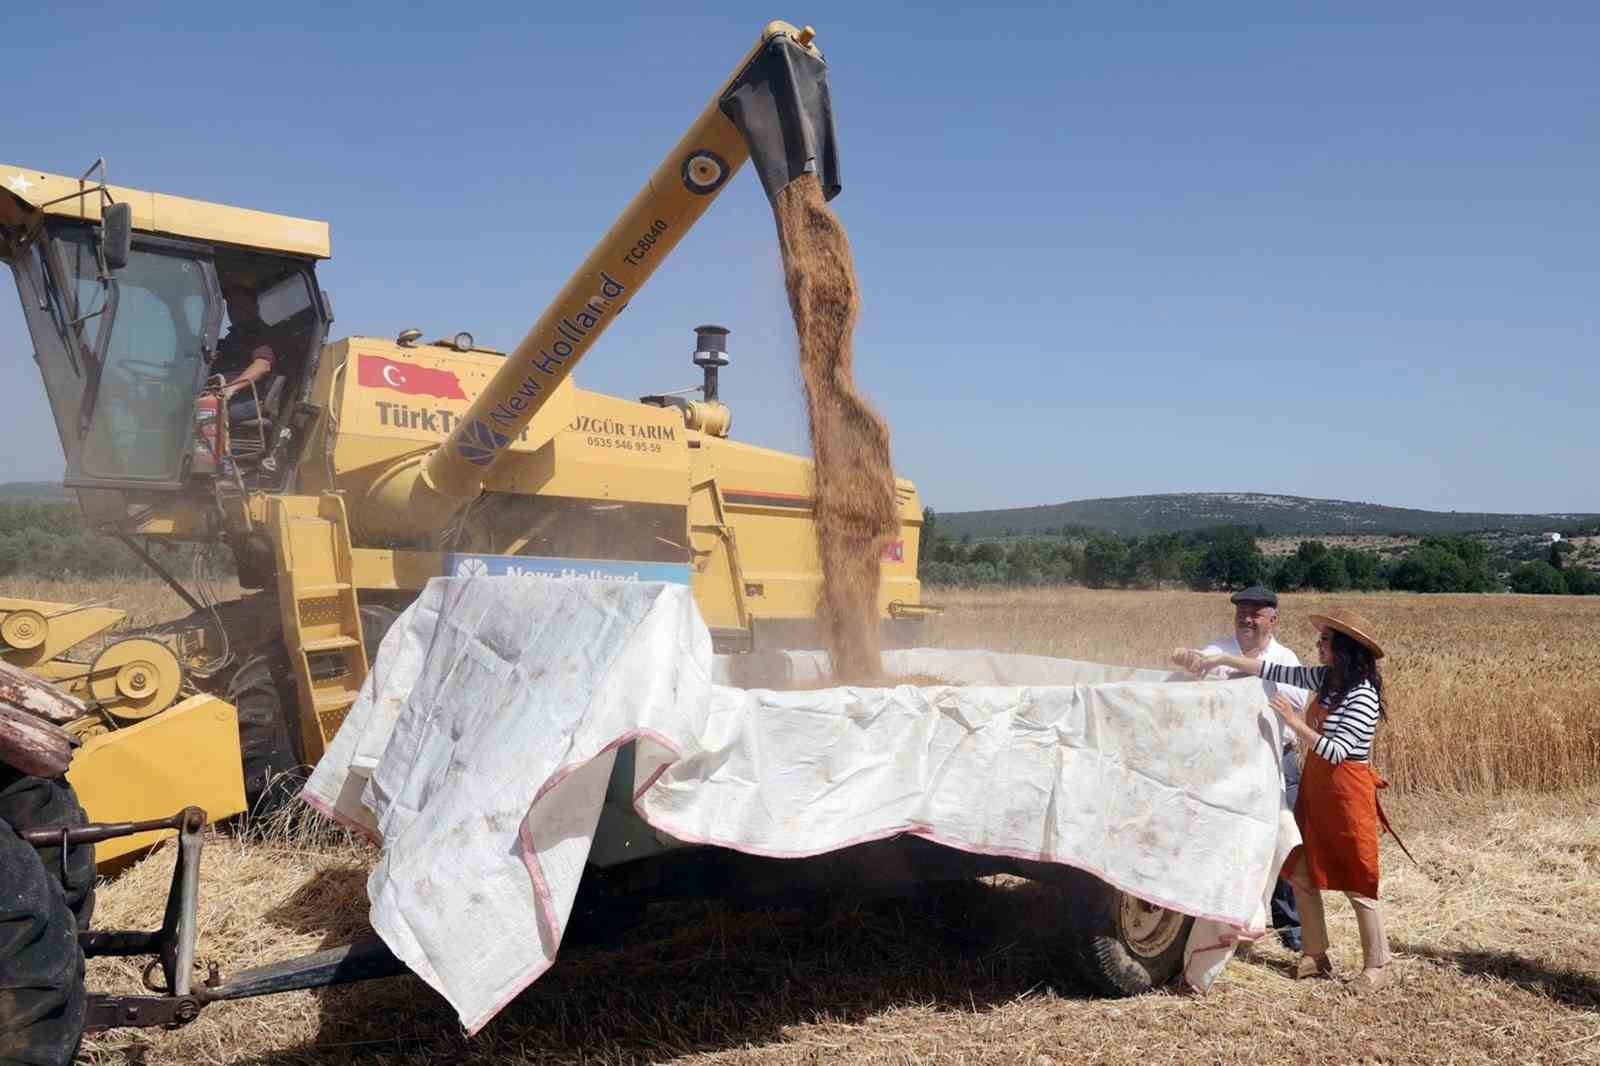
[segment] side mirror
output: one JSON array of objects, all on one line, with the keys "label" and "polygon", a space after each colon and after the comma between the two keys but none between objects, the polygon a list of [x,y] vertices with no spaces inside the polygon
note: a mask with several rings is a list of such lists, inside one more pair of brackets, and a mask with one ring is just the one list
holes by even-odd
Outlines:
[{"label": "side mirror", "polygon": [[131,206],[126,203],[112,203],[104,206],[102,212],[101,243],[106,269],[115,272],[127,266],[131,252]]}]

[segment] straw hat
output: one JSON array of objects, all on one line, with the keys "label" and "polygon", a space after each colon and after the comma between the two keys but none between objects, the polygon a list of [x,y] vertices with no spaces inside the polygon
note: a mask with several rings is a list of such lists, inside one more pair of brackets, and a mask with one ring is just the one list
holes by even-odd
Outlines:
[{"label": "straw hat", "polygon": [[1329,628],[1345,634],[1364,646],[1372,652],[1375,658],[1384,658],[1384,651],[1376,639],[1372,636],[1373,625],[1361,615],[1353,610],[1342,607],[1331,607],[1325,613],[1308,615],[1310,622],[1318,627]]}]

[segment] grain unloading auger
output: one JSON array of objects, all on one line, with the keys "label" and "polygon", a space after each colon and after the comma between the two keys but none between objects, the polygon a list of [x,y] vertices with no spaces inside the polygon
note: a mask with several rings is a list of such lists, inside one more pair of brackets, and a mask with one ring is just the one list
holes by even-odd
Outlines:
[{"label": "grain unloading auger", "polygon": [[[442,574],[586,575],[617,580],[668,580],[690,584],[720,649],[742,650],[812,641],[818,581],[809,460],[729,440],[731,414],[715,395],[727,331],[703,327],[694,361],[707,369],[703,396],[623,399],[577,389],[569,374],[748,158],[771,196],[801,173],[815,173],[829,195],[839,189],[825,65],[809,30],[772,22],[511,354],[476,347],[468,334],[424,344],[419,331],[325,342],[332,308],[314,273],[331,248],[327,224],[106,185],[101,165],[77,179],[0,166],[0,255],[12,266],[74,488],[89,524],[128,543],[192,605],[194,614],[90,663],[66,662],[64,632],[78,605],[0,599],[0,657],[64,683],[89,709],[73,728],[85,742],[71,773],[92,818],[139,822],[191,804],[224,818],[259,800],[276,777],[317,760],[359,691],[382,633],[429,578]],[[885,549],[879,611],[889,627],[915,623],[920,505],[913,485],[896,483],[902,533]],[[222,350],[225,313],[277,354],[243,418],[202,388]],[[226,547],[248,595],[225,603],[176,579],[161,551],[177,544]],[[149,843],[148,833],[100,843],[102,861]]]}]

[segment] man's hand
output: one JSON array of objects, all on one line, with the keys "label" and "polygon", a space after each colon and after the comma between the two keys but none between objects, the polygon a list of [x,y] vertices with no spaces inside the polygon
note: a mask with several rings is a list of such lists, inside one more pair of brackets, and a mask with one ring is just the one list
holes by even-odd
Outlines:
[{"label": "man's hand", "polygon": [[1223,653],[1198,656],[1197,668],[1201,672],[1207,673],[1219,668],[1227,669],[1230,680],[1251,676],[1260,676],[1261,666],[1259,660]]},{"label": "man's hand", "polygon": [[1171,654],[1170,661],[1181,670],[1197,675],[1203,672],[1199,664],[1201,658],[1199,652],[1193,649],[1183,648],[1177,648]]}]

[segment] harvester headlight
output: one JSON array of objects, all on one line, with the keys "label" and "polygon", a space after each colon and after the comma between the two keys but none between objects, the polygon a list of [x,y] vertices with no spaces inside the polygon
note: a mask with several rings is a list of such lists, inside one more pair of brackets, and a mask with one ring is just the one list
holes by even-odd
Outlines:
[{"label": "harvester headlight", "polygon": [[458,351],[466,352],[471,351],[474,347],[474,337],[468,332],[463,331],[455,334],[452,343],[453,347]]}]

